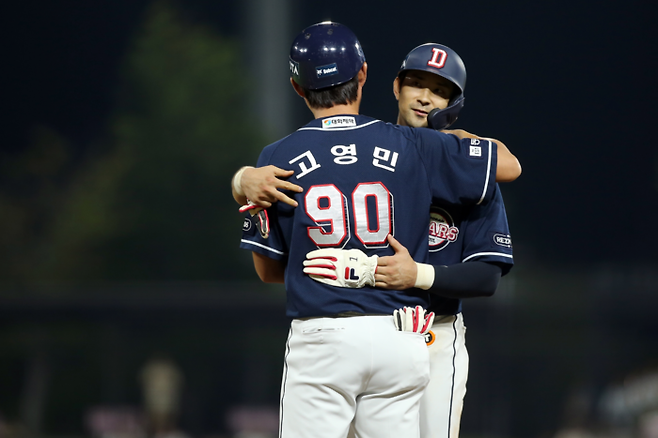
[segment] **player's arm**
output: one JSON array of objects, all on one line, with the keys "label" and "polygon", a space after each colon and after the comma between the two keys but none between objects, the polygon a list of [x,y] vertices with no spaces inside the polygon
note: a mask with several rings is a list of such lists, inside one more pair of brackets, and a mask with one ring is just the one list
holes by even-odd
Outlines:
[{"label": "player's arm", "polygon": [[444,297],[455,298],[463,298],[489,296],[493,295],[497,288],[502,272],[500,267],[491,263],[475,261],[447,266],[433,266],[428,264],[418,263],[413,260],[406,248],[389,234],[389,243],[395,252],[393,256],[379,257],[375,277],[375,286],[387,289],[403,290],[415,287],[423,289]]},{"label": "player's arm", "polygon": [[284,283],[285,265],[283,261],[273,259],[252,251],[254,267],[261,280],[266,283]]},{"label": "player's arm", "polygon": [[441,132],[454,135],[461,139],[467,138],[493,141],[497,146],[497,155],[498,157],[496,175],[496,182],[510,182],[515,180],[520,176],[522,169],[519,161],[509,150],[503,142],[492,138],[481,137],[460,129],[454,130],[442,130]]},{"label": "player's arm", "polygon": [[249,166],[245,166],[238,170],[232,179],[232,190],[233,196],[238,204],[243,205],[249,200],[261,207],[266,208],[270,207],[274,202],[280,201],[295,207],[297,206],[297,202],[281,191],[288,190],[294,192],[303,192],[302,187],[289,182],[284,179],[293,175],[294,171],[290,170],[284,170],[272,165],[256,168]]}]

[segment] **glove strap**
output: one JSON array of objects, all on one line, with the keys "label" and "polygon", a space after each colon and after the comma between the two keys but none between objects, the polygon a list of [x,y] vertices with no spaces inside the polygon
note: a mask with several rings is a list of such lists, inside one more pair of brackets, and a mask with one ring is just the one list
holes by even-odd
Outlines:
[{"label": "glove strap", "polygon": [[252,217],[258,213],[258,212],[263,209],[248,199],[247,200],[247,204],[244,205],[239,208],[239,212],[242,213],[246,211],[249,211]]}]

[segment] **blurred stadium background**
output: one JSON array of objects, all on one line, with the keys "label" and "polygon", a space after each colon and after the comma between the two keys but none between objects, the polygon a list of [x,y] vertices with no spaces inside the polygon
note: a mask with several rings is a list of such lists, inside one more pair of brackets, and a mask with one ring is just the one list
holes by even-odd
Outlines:
[{"label": "blurred stadium background", "polygon": [[517,182],[502,186],[514,241],[516,265],[492,298],[466,301],[464,308],[471,367],[461,434],[466,438],[658,438],[658,268],[656,226],[658,211],[658,151],[650,135],[656,116],[654,5],[637,1],[594,4],[580,0],[547,4],[475,1],[431,4],[402,4],[398,2],[268,0],[222,1],[113,0],[54,2],[29,0],[11,5],[7,26],[4,134],[0,156],[0,437],[153,437],[155,423],[172,430],[159,437],[276,437],[278,395],[288,321],[284,315],[285,291],[258,283],[249,255],[238,249],[241,220],[229,191],[230,178],[239,165],[254,164],[261,147],[307,122],[310,114],[288,85],[287,54],[292,37],[307,25],[329,19],[349,25],[361,39],[370,69],[361,112],[393,123],[397,113],[391,85],[401,59],[412,47],[431,40],[457,49],[468,67],[467,104],[456,127],[504,140],[522,162],[525,172]]}]

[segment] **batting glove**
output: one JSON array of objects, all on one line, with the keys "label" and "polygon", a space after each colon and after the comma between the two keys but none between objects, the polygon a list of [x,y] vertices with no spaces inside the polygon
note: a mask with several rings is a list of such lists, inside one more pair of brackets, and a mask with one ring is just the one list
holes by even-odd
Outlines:
[{"label": "batting glove", "polygon": [[374,277],[377,266],[378,255],[368,256],[362,251],[358,249],[343,250],[341,249],[321,249],[309,252],[306,256],[307,260],[303,261],[304,267],[303,272],[316,281],[335,286],[350,288],[361,288],[365,286],[375,286],[375,281]]},{"label": "batting glove", "polygon": [[257,216],[255,220],[255,224],[259,232],[263,238],[267,239],[269,235],[270,231],[269,222],[269,218],[266,210],[249,200],[247,200],[247,204],[240,207],[239,211],[242,213],[248,210],[252,217]]},{"label": "batting glove", "polygon": [[435,315],[433,311],[428,313],[425,309],[420,306],[413,308],[404,306],[404,308],[398,309],[393,312],[395,326],[398,331],[408,331],[423,334],[428,333],[433,323]]}]

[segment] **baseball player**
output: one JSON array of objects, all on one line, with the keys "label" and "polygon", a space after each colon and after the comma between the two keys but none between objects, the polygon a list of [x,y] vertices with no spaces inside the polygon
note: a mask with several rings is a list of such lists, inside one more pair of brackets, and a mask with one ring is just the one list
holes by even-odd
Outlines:
[{"label": "baseball player", "polygon": [[[429,309],[437,315],[427,338],[430,354],[431,374],[429,383],[421,402],[421,438],[458,438],[468,371],[468,355],[465,344],[465,328],[461,311],[461,299],[469,297],[490,296],[495,292],[500,277],[508,272],[513,265],[511,240],[503,200],[497,186],[493,202],[476,206],[457,206],[434,201],[430,213],[429,241],[431,265],[415,263],[404,247],[393,238],[388,239],[396,253],[395,257],[383,257],[378,260],[377,272],[374,276],[376,287],[402,289],[418,287],[431,292],[431,303]],[[466,71],[461,58],[448,47],[430,43],[415,48],[407,55],[394,82],[394,92],[399,103],[398,123],[407,126],[426,126],[429,118],[431,127],[442,129],[452,125],[463,105]],[[328,273],[314,268],[322,258],[315,252],[313,263],[308,263],[307,272]],[[342,257],[336,254],[323,253],[323,258],[329,255]],[[450,100],[444,103],[446,94]]]},{"label": "baseball player", "polygon": [[[389,239],[396,256],[379,258],[377,272],[374,276],[376,287],[406,289],[416,286],[418,276],[426,278],[424,288],[431,286],[431,309],[437,316],[428,337],[431,366],[431,380],[421,402],[421,437],[458,437],[468,370],[468,356],[465,344],[463,317],[461,313],[461,299],[466,297],[489,296],[495,292],[499,279],[511,269],[513,263],[511,241],[502,197],[497,187],[495,198],[488,204],[472,207],[456,206],[437,202],[431,207],[429,232],[430,258],[433,267],[415,263],[402,245],[393,238]],[[399,103],[398,124],[405,126],[427,127],[429,121],[434,129],[444,129],[454,123],[464,103],[466,71],[459,55],[446,46],[430,43],[416,47],[405,58],[394,82],[394,93]],[[253,199],[289,202],[275,185],[288,184],[284,189],[295,191],[296,187],[275,177],[286,178],[287,173],[279,169],[268,169],[273,175],[250,182]],[[307,261],[307,272],[323,272]],[[324,259],[316,254],[315,263]]]},{"label": "baseball player", "polygon": [[[355,272],[373,272],[377,257],[393,254],[387,239],[392,234],[407,248],[412,258],[427,263],[426,213],[433,198],[451,204],[476,204],[491,199],[495,190],[494,178],[497,173],[513,179],[520,170],[516,158],[500,143],[461,138],[431,130],[420,130],[388,124],[357,114],[368,69],[360,44],[350,29],[336,23],[325,22],[306,28],[292,43],[290,62],[293,89],[304,99],[316,119],[289,136],[264,148],[257,166],[293,167],[291,177],[302,190],[294,194],[296,208],[282,201],[268,208],[268,233],[256,232],[258,215],[245,217],[241,247],[253,251],[255,269],[264,282],[285,282],[287,294],[287,315],[292,318],[287,348],[281,396],[281,436],[345,437],[351,422],[358,437],[419,436],[418,404],[429,373],[427,351],[420,327],[431,323],[420,306],[429,306],[429,293],[402,293],[398,290],[346,289],[312,279],[301,270],[306,254],[321,247],[355,251],[354,268],[348,269],[341,285],[374,283],[374,278],[358,277]],[[234,179],[234,196],[244,199],[239,172]],[[412,320],[410,311],[394,313],[399,308],[417,309]]]}]

